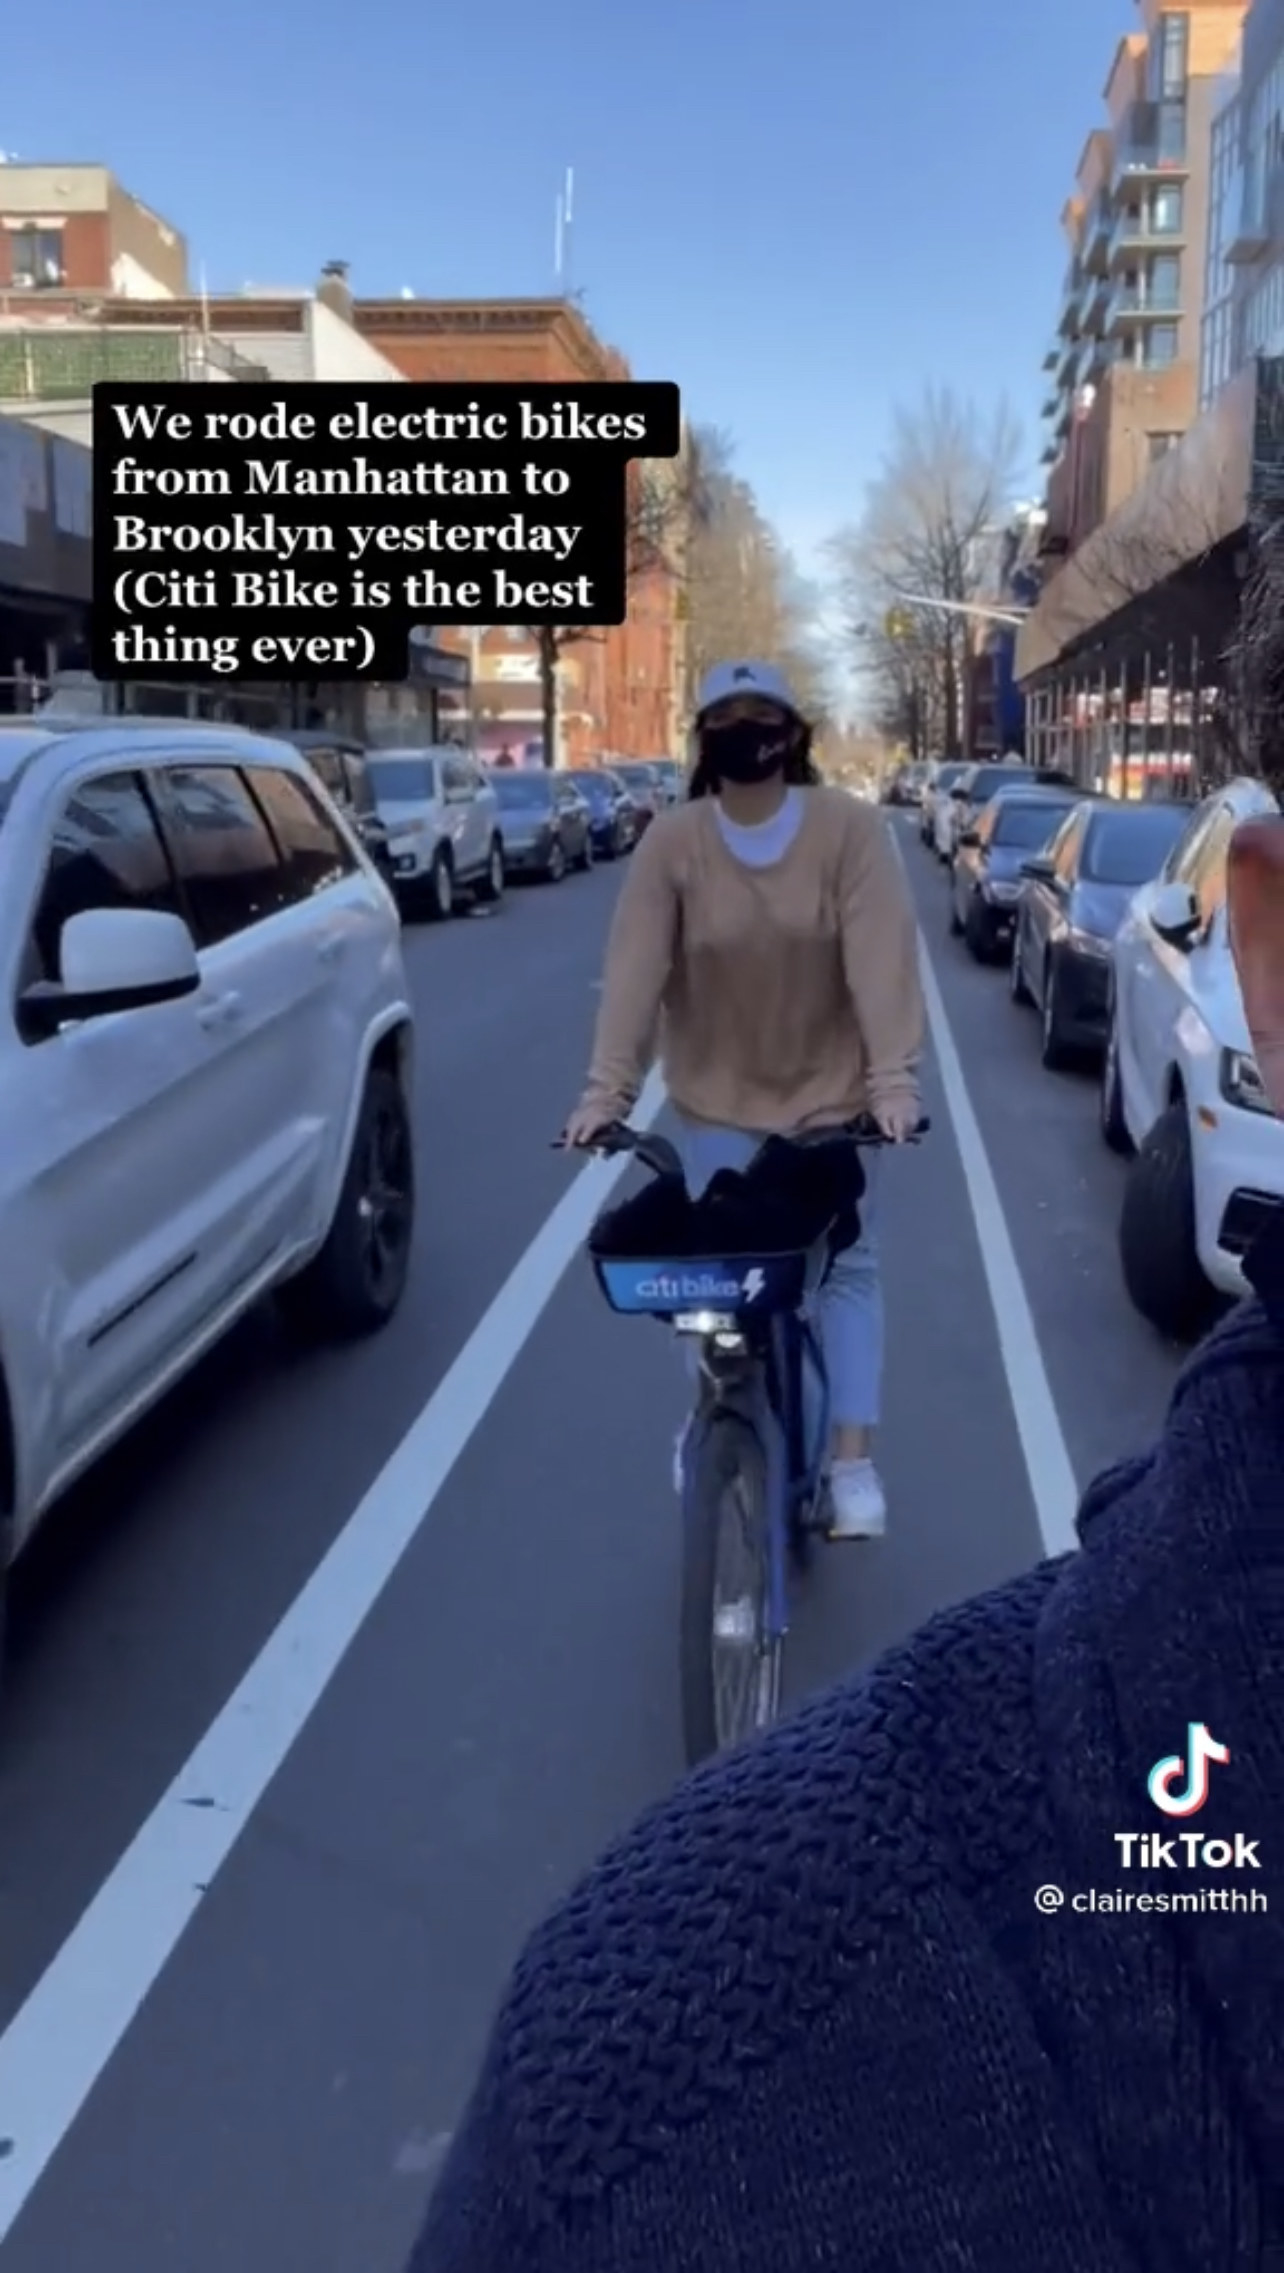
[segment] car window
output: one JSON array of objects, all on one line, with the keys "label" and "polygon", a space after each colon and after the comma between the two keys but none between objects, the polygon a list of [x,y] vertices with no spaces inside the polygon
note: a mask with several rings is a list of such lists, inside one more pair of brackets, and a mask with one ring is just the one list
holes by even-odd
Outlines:
[{"label": "car window", "polygon": [[436,802],[438,795],[436,771],[432,761],[397,758],[376,758],[369,760],[368,771],[374,795],[380,803],[391,805]]},{"label": "car window", "polygon": [[1135,888],[1153,879],[1161,870],[1164,857],[1184,829],[1188,818],[1175,807],[1156,804],[1124,806],[1095,814],[1085,847],[1081,872],[1084,881]]},{"label": "car window", "polygon": [[1221,809],[1219,802],[1213,801],[1199,808],[1191,818],[1186,829],[1174,847],[1162,873],[1162,880],[1168,882],[1189,882],[1192,872],[1199,860],[1201,848]]},{"label": "car window", "polygon": [[1087,817],[1080,809],[1069,814],[1049,855],[1053,862],[1057,877],[1066,883],[1072,883],[1076,872]]},{"label": "car window", "polygon": [[442,770],[444,793],[447,798],[460,801],[470,799],[476,795],[478,786],[475,776],[466,761],[454,757],[442,760]]},{"label": "car window", "polygon": [[231,767],[191,767],[176,765],[154,774],[166,839],[183,888],[198,945],[212,946],[279,912],[288,901],[285,873],[269,831],[241,776]]},{"label": "car window", "polygon": [[308,763],[316,772],[329,794],[340,804],[348,802],[349,790],[343,755],[339,750],[320,746],[311,746],[302,753]]},{"label": "car window", "polygon": [[183,912],[176,880],[149,801],[139,776],[125,771],[88,780],[75,790],[55,825],[44,879],[33,922],[21,985],[61,979],[59,948],[62,928],[72,915],[98,909],[139,908],[174,914]]},{"label": "car window", "polygon": [[1205,931],[1211,925],[1225,897],[1227,859],[1230,842],[1236,826],[1236,818],[1230,807],[1222,806],[1217,809],[1210,827],[1201,839],[1196,857],[1182,880],[1188,883],[1199,904],[1201,926]]},{"label": "car window", "polygon": [[358,865],[348,845],[306,786],[295,776],[277,769],[253,769],[248,778],[255,801],[265,814],[285,866],[288,897],[297,903],[356,872]]},{"label": "car window", "polygon": [[367,761],[363,755],[348,753],[345,761],[348,789],[354,811],[363,818],[372,816],[376,809],[374,795],[370,782]]},{"label": "car window", "polygon": [[1035,852],[1046,846],[1067,811],[1052,800],[1043,801],[1009,800],[998,800],[990,809],[994,814],[994,840],[997,844]]}]

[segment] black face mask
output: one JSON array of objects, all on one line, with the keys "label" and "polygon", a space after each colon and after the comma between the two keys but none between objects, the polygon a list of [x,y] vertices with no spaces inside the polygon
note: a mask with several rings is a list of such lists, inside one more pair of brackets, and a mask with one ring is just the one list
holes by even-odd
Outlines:
[{"label": "black face mask", "polygon": [[743,719],[708,733],[706,742],[707,760],[714,778],[745,786],[766,781],[784,771],[789,745],[789,735],[778,725]]}]

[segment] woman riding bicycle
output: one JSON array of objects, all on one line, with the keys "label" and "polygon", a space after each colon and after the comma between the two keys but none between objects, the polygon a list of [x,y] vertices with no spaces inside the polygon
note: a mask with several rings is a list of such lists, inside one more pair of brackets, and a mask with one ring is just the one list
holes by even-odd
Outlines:
[{"label": "woman riding bicycle", "polygon": [[[583,1147],[634,1105],[658,1042],[689,1188],[696,1198],[719,1170],[743,1168],[765,1137],[842,1124],[868,1111],[891,1141],[905,1141],[921,1118],[917,1074],[924,1020],[914,923],[904,879],[878,811],[821,782],[811,757],[811,730],[782,675],[768,663],[720,664],[704,680],[696,721],[697,754],[688,803],[660,816],[636,850],[612,926],[588,1086],[564,1131],[567,1144]],[[880,1407],[884,1331],[875,1230],[877,1158],[869,1156],[858,1240],[837,1257],[820,1298],[818,1323],[828,1376],[833,1427],[829,1475],[832,1536],[881,1537],[887,1510],[871,1447]]]}]

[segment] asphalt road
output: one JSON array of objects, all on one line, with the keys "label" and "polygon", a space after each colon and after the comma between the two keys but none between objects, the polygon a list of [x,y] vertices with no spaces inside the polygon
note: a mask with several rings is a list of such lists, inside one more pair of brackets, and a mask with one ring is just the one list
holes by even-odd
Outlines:
[{"label": "asphalt road", "polygon": [[[51,1520],[18,1586],[0,1762],[0,2227],[4,2273],[400,2273],[443,2142],[457,2119],[504,1974],[527,1928],[619,1826],[671,1784],[680,1767],[675,1678],[676,1535],[668,1463],[683,1381],[662,1332],[605,1314],[584,1264],[573,1262],[515,1355],[482,1328],[485,1412],[395,1572],[37,2184],[23,2176],[33,2110],[75,2109],[68,2077],[113,2039],[98,2007],[164,1926],[165,1837],[142,1841],[125,1904],[89,1906],[266,1644],[270,1680],[289,1685],[289,1653],[269,1640],[564,1195],[572,1173],[548,1143],[579,1086],[615,877],[610,871],[513,896],[498,916],[409,934],[421,1022],[421,1234],[412,1294],[391,1332],[358,1352],[300,1356],[256,1317]],[[1078,1480],[1145,1439],[1159,1417],[1178,1362],[1126,1308],[1113,1249],[1121,1167],[1099,1143],[1091,1082],[1039,1070],[1034,1024],[946,933],[944,880],[904,823],[898,825],[949,1032],[927,1080],[932,1139],[888,1165],[884,1209],[890,1371],[881,1458],[892,1508],[887,1542],[823,1556],[801,1599],[790,1673],[795,1694],[861,1663],[935,1609],[1035,1561],[1043,1547],[1026,1454],[1050,1475],[1067,1453]],[[15,2049],[34,2014],[42,2030],[21,2074]],[[1003,1207],[998,1229],[984,1197],[991,1174]]]}]

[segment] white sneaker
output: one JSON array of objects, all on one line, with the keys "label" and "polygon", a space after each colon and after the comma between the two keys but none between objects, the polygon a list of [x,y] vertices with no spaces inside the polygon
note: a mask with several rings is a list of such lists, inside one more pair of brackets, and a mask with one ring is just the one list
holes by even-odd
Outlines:
[{"label": "white sneaker", "polygon": [[833,1540],[883,1538],[886,1528],[886,1503],[882,1483],[871,1459],[834,1460],[831,1466],[828,1481],[829,1515],[828,1535]]}]

